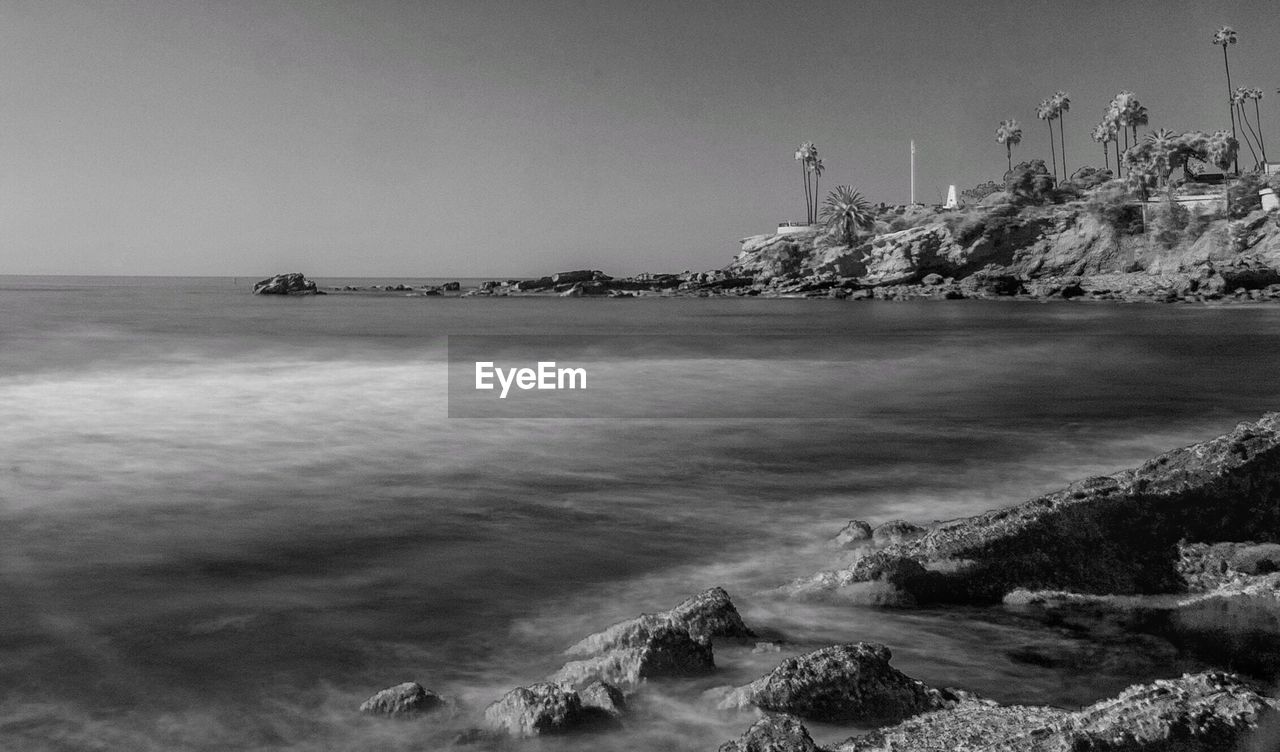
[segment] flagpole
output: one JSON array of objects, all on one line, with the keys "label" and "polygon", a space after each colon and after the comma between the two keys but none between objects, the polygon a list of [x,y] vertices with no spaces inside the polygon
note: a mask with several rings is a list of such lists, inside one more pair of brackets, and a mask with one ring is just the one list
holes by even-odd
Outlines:
[{"label": "flagpole", "polygon": [[915,180],[915,163],[916,149],[914,140],[911,140],[910,145],[911,166],[910,183],[910,196],[911,204],[914,205],[916,201]]}]

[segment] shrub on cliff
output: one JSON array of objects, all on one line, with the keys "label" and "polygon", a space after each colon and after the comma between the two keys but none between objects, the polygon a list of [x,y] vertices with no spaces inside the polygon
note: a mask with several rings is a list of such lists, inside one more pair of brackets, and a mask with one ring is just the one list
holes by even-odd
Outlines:
[{"label": "shrub on cliff", "polygon": [[1005,179],[1005,191],[1018,200],[1025,203],[1042,204],[1051,198],[1055,183],[1053,177],[1043,161],[1038,159],[1020,163],[1008,172]]},{"label": "shrub on cliff", "polygon": [[1114,180],[1102,185],[1091,194],[1085,208],[1100,221],[1111,226],[1124,235],[1135,235],[1143,232],[1142,214],[1141,207],[1137,205],[1124,181]]},{"label": "shrub on cliff", "polygon": [[1114,175],[1110,169],[1085,166],[1079,169],[1063,184],[1069,184],[1083,191],[1092,190],[1112,180]]},{"label": "shrub on cliff", "polygon": [[993,181],[989,181],[961,191],[960,196],[965,203],[971,203],[975,204],[992,194],[1003,190],[1003,186]]}]

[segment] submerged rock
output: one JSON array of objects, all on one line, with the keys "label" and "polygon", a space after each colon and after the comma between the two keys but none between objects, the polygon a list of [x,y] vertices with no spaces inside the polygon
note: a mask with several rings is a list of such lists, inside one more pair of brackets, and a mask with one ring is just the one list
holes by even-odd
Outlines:
[{"label": "submerged rock", "polygon": [[315,294],[320,293],[314,281],[307,279],[302,273],[289,273],[285,274],[279,274],[254,284],[253,294],[270,295]]},{"label": "submerged rock", "polygon": [[832,646],[785,660],[770,673],[730,694],[722,703],[723,709],[752,705],[764,710],[789,714],[816,721],[873,724],[893,723],[919,713],[951,706],[969,695],[954,690],[936,689],[906,675],[889,665],[892,654],[885,645],[864,642]]},{"label": "submerged rock", "polygon": [[759,720],[738,739],[725,743],[719,748],[719,752],[820,752],[820,748],[815,744],[808,731],[798,720],[790,716],[782,715],[777,716],[771,715]]},{"label": "submerged rock", "polygon": [[416,682],[406,682],[376,693],[363,703],[359,709],[361,713],[397,717],[418,715],[438,709],[445,704],[444,699]]},{"label": "submerged rock", "polygon": [[[1233,675],[1209,671],[1131,687],[1117,697],[1099,702],[1074,713],[1050,708],[997,705],[968,701],[946,710],[925,714],[863,737],[850,739],[838,747],[839,752],[951,752],[955,750],[982,750],[986,752],[1074,752],[1085,750],[1112,752],[1230,752],[1244,749],[1260,723],[1275,718],[1280,701],[1262,696]],[[1263,744],[1255,749],[1271,749]]]},{"label": "submerged rock", "polygon": [[617,722],[613,715],[601,708],[585,706],[578,692],[550,683],[541,683],[513,689],[484,711],[485,731],[494,734],[523,738],[599,730],[616,726]]},{"label": "submerged rock", "polygon": [[[785,590],[800,597],[825,597],[861,584],[889,580],[885,572],[898,572],[892,583],[903,592],[905,603],[969,602],[992,603],[1016,588],[1108,594],[1178,593],[1188,588],[1178,569],[1178,541],[1205,542],[1248,540],[1263,543],[1280,540],[1280,414],[1272,413],[1253,423],[1242,423],[1227,435],[1161,455],[1136,469],[1078,482],[1063,490],[1012,507],[937,526],[924,535],[868,554],[847,568],[823,573],[793,583]],[[903,559],[918,565],[913,573],[904,570]]]}]

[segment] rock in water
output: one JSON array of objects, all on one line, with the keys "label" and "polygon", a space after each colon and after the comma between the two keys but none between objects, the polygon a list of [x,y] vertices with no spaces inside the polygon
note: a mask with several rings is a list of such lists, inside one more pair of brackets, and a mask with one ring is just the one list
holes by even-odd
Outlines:
[{"label": "rock in water", "polygon": [[722,587],[713,587],[686,600],[669,611],[667,615],[678,623],[686,627],[692,637],[698,640],[713,640],[717,638],[726,638],[745,641],[756,638],[755,632],[746,626],[727,592]]},{"label": "rock in water", "polygon": [[872,539],[873,530],[870,524],[861,520],[850,520],[846,526],[838,533],[834,540],[835,545],[841,548],[852,548],[865,545]]},{"label": "rock in water", "polygon": [[601,708],[584,706],[582,699],[578,693],[555,684],[539,683],[512,690],[487,708],[484,713],[484,724],[488,731],[518,738],[524,738],[596,730],[616,725],[616,720]]},{"label": "rock in water", "polygon": [[1013,589],[1060,590],[1099,594],[1149,594],[1184,592],[1187,585],[1178,570],[1179,542],[1254,541],[1260,543],[1280,541],[1280,413],[1272,413],[1253,423],[1243,423],[1224,436],[1164,454],[1133,470],[1078,482],[1065,489],[1015,506],[935,527],[925,535],[867,554],[849,567],[797,581],[788,588],[792,595],[814,597],[882,579],[890,562],[897,571],[904,559],[919,565],[911,577],[898,577],[896,585],[905,591],[903,602],[996,602]]},{"label": "rock in water", "polygon": [[362,713],[373,715],[382,715],[396,717],[417,715],[435,710],[444,704],[443,698],[415,682],[408,682],[377,692],[362,704],[359,709]]},{"label": "rock in water", "polygon": [[288,295],[293,294],[317,294],[318,290],[315,282],[308,279],[301,273],[290,273],[286,274],[280,274],[256,283],[253,290],[254,294]]},{"label": "rock in water", "polygon": [[864,642],[832,646],[784,661],[770,673],[729,695],[721,705],[724,709],[750,704],[765,710],[789,714],[816,721],[839,723],[877,724],[894,723],[923,712],[950,707],[969,695],[960,692],[936,689],[909,677],[890,666],[891,652],[885,645]]},{"label": "rock in water", "polygon": [[1003,707],[969,700],[951,709],[925,714],[860,738],[850,739],[838,747],[839,752],[951,752],[955,750],[981,750],[985,752],[1075,752],[1083,749],[1110,752],[1230,752],[1247,749],[1273,749],[1268,745],[1246,746],[1251,735],[1263,720],[1276,721],[1280,701],[1261,696],[1234,675],[1210,672],[1130,687],[1119,695],[1073,713],[1050,708],[1013,706]]},{"label": "rock in water", "polygon": [[881,546],[904,542],[919,537],[927,532],[925,528],[903,520],[891,520],[876,528],[872,534],[872,538],[875,544]]},{"label": "rock in water", "polygon": [[634,690],[645,679],[703,675],[714,670],[713,650],[709,642],[693,639],[687,628],[662,615],[647,615],[623,624],[627,629],[610,629],[608,639],[600,639],[595,644],[600,648],[588,658],[567,663],[552,677],[553,681],[576,687],[584,686],[593,681],[604,681],[628,691]]},{"label": "rock in water", "polygon": [[737,740],[728,742],[721,746],[719,752],[820,752],[820,748],[815,744],[806,728],[792,716],[768,716],[758,721]]},{"label": "rock in water", "polygon": [[596,681],[579,691],[579,695],[585,708],[595,708],[603,711],[614,717],[621,716],[626,710],[626,701],[624,695],[617,687],[602,681]]}]

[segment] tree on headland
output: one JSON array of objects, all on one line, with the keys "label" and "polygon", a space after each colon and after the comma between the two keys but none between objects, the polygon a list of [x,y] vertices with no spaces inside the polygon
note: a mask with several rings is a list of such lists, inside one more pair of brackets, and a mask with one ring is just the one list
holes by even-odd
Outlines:
[{"label": "tree on headland", "polygon": [[1108,144],[1115,139],[1115,130],[1104,120],[1096,125],[1091,133],[1091,139],[1100,144],[1101,144],[1104,157],[1104,165],[1110,170],[1110,152]]},{"label": "tree on headland", "polygon": [[[1233,102],[1245,142],[1254,158],[1256,167],[1266,162],[1265,145],[1263,139],[1260,121],[1260,112],[1259,101],[1263,96],[1262,89],[1243,87],[1238,87],[1233,93]],[[1255,120],[1251,122],[1247,112],[1247,102],[1252,100],[1254,104]],[[1259,149],[1254,150],[1255,143]]]},{"label": "tree on headland", "polygon": [[819,177],[825,169],[818,155],[818,150],[812,142],[804,142],[796,151],[794,157],[796,161],[800,162],[804,184],[806,222],[811,225],[817,222],[817,201]]},{"label": "tree on headland", "polygon": [[849,186],[842,185],[829,193],[822,208],[820,217],[824,225],[834,234],[838,233],[842,243],[847,246],[853,245],[858,230],[869,229],[874,226],[874,218],[870,206],[860,193],[855,191]]},{"label": "tree on headland", "polygon": [[[1213,39],[1213,44],[1222,46],[1229,98],[1229,111],[1231,115],[1232,130],[1231,134],[1233,139],[1237,138],[1234,101],[1232,99],[1233,90],[1229,65],[1228,46],[1237,44],[1237,34],[1232,27],[1224,25],[1215,32]],[[1238,160],[1235,164],[1235,171],[1239,173]]]},{"label": "tree on headland", "polygon": [[1057,178],[1057,168],[1056,153],[1054,145],[1054,136],[1053,121],[1058,115],[1050,98],[1046,98],[1039,103],[1036,110],[1036,115],[1038,119],[1044,120],[1048,124],[1050,136],[1051,158],[1055,181]]},{"label": "tree on headland", "polygon": [[1050,100],[1057,116],[1063,121],[1059,124],[1059,134],[1061,150],[1063,175],[1064,179],[1069,173],[1065,151],[1065,114],[1070,108],[1070,98],[1068,94],[1061,90],[1057,90]]},{"label": "tree on headland", "polygon": [[1010,119],[1001,122],[996,132],[996,138],[997,142],[1006,146],[1008,167],[1008,171],[1012,171],[1013,167],[1012,160],[1012,147],[1020,143],[1022,138],[1022,131],[1018,123],[1015,119]]}]

